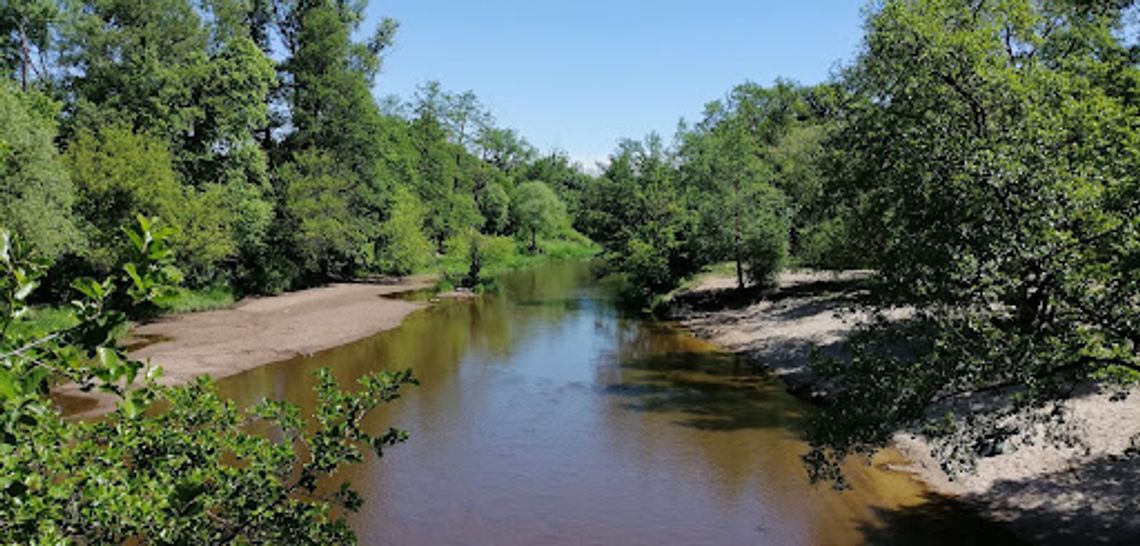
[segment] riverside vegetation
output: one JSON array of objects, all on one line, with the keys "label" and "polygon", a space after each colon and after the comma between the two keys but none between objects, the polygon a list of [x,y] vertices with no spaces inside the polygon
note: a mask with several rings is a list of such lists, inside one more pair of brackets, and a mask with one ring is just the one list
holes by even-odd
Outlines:
[{"label": "riverside vegetation", "polygon": [[[1075,2],[1064,0],[905,0],[874,3],[867,14],[866,33],[858,58],[829,83],[805,88],[783,82],[768,88],[746,83],[707,107],[703,119],[691,128],[683,124],[670,148],[657,136],[621,145],[604,175],[584,192],[580,229],[604,246],[609,265],[626,274],[641,297],[660,297],[702,268],[723,261],[733,261],[738,285],[767,282],[784,262],[822,268],[874,268],[871,310],[878,318],[860,327],[851,339],[851,358],[816,360],[813,371],[837,390],[808,430],[813,449],[805,459],[814,478],[844,486],[840,465],[847,456],[875,453],[902,427],[918,428],[932,440],[946,472],[968,471],[978,455],[1033,427],[1044,427],[1053,442],[1065,443],[1066,402],[1080,386],[1094,383],[1126,399],[1140,374],[1140,90],[1134,2]],[[910,310],[907,319],[887,319],[891,308]]]},{"label": "riverside vegetation", "polygon": [[[400,372],[374,375],[353,395],[320,376],[316,432],[287,404],[267,402],[246,415],[218,397],[206,381],[179,388],[159,387],[116,346],[114,333],[131,317],[228,301],[235,294],[271,293],[337,279],[441,269],[448,283],[476,286],[494,271],[544,255],[587,256],[600,244],[606,269],[625,276],[632,298],[651,304],[712,263],[730,262],[739,287],[767,282],[785,265],[874,269],[874,309],[909,308],[908,319],[873,321],[854,334],[851,359],[817,362],[817,372],[841,387],[809,428],[811,476],[842,485],[841,461],[880,449],[900,427],[918,425],[938,443],[947,470],[966,470],[977,451],[1034,423],[1061,428],[1066,398],[1089,381],[1126,390],[1140,375],[1140,50],[1135,39],[1135,3],[1062,0],[888,0],[871,4],[859,57],[825,85],[741,84],[667,144],[658,135],[621,143],[599,177],[585,175],[561,154],[540,155],[511,129],[497,127],[476,96],[425,83],[413,101],[375,100],[370,91],[399,26],[391,19],[361,30],[365,3],[328,0],[29,0],[0,4],[0,59],[8,76],[0,85],[0,223],[5,227],[0,392],[4,410],[0,450],[0,536],[6,541],[274,542],[284,536],[320,544],[352,541],[351,531],[330,516],[330,504],[359,505],[349,489],[319,492],[316,478],[361,458],[360,443],[383,449],[406,437],[398,429],[373,437],[356,427],[361,417],[414,379]],[[47,393],[58,380],[79,382],[123,397],[118,410],[96,425],[61,419]],[[241,432],[244,419],[269,419],[294,443]],[[30,310],[30,304],[58,304],[76,298],[71,311]],[[174,295],[177,281],[198,296]],[[983,394],[988,404],[960,405]]]}]

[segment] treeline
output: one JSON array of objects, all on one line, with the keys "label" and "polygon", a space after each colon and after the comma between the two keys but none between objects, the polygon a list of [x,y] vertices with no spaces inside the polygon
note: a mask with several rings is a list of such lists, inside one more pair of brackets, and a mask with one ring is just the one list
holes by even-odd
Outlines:
[{"label": "treeline", "polygon": [[581,213],[576,218],[576,226],[604,247],[608,265],[626,275],[635,294],[645,298],[671,291],[686,278],[715,262],[733,262],[739,287],[769,281],[772,275],[788,264],[819,267],[839,267],[862,263],[862,254],[849,247],[847,206],[829,196],[826,187],[826,138],[838,128],[836,86],[801,87],[789,82],[780,82],[770,88],[749,83],[735,87],[725,99],[707,104],[703,118],[692,126],[682,122],[670,147],[657,134],[640,141],[622,141],[602,174],[581,193]]},{"label": "treeline", "polygon": [[21,237],[35,254],[54,264],[44,294],[61,295],[70,277],[105,274],[121,261],[118,241],[137,215],[157,216],[174,229],[177,264],[193,287],[226,282],[241,292],[275,292],[330,279],[375,274],[405,275],[437,263],[440,256],[487,246],[540,253],[542,238],[563,238],[583,247],[586,242],[570,230],[566,208],[576,210],[577,191],[585,178],[563,154],[543,156],[512,130],[498,127],[473,93],[448,93],[437,83],[426,83],[410,102],[374,100],[371,89],[398,28],[392,19],[363,30],[365,2],[262,0],[55,1],[28,0],[0,5],[0,61],[8,78],[0,84],[0,222]]},{"label": "treeline", "polygon": [[814,448],[808,460],[816,478],[840,479],[839,464],[847,454],[874,452],[905,426],[932,437],[947,471],[970,469],[976,456],[1015,448],[1018,441],[1064,440],[1065,400],[1091,381],[1125,399],[1140,374],[1140,71],[1135,1],[1081,2],[1066,0],[897,0],[873,4],[858,58],[826,84],[812,87],[742,85],[708,108],[699,124],[681,129],[670,147],[657,137],[621,145],[604,175],[584,192],[581,228],[606,248],[610,265],[626,274],[643,295],[661,294],[710,263],[735,261],[741,284],[765,281],[784,263],[834,268],[874,268],[874,309],[909,308],[906,320],[880,318],[855,333],[850,360],[817,360],[814,370],[840,389],[809,429]]}]

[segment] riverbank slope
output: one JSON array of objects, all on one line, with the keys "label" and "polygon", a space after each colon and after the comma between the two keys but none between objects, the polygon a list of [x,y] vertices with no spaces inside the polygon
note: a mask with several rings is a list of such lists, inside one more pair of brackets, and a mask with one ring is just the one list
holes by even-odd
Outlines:
[{"label": "riverbank slope", "polygon": [[[397,294],[433,287],[434,277],[412,277],[388,283],[341,283],[268,297],[248,298],[230,308],[165,317],[133,327],[125,342],[132,358],[154,363],[165,371],[159,383],[170,385],[185,384],[196,376],[207,375],[219,379],[267,364],[332,348],[396,327],[412,312],[423,307],[422,303],[393,298]],[[58,386],[53,392],[69,414],[81,417],[100,414],[110,409],[113,401],[110,397],[81,392],[75,384]]]},{"label": "riverbank slope", "polygon": [[[1077,437],[1086,446],[1061,448],[1044,442],[1022,443],[1008,452],[979,460],[975,473],[949,477],[931,456],[931,446],[921,437],[900,432],[894,443],[913,463],[901,470],[911,472],[935,491],[964,499],[993,519],[1009,522],[1014,531],[1034,542],[1050,544],[1085,543],[1135,543],[1140,540],[1140,521],[1135,518],[1140,502],[1140,394],[1136,390],[1124,401],[1110,401],[1111,393],[1091,389],[1071,402],[1072,422]],[[790,391],[810,398],[826,396],[828,386],[812,375],[809,364],[812,347],[834,355],[843,355],[845,338],[868,316],[851,308],[867,295],[862,282],[869,272],[791,272],[780,275],[774,289],[736,292],[734,278],[710,273],[673,300],[670,306],[672,317],[695,334],[741,355],[785,380]],[[894,310],[894,316],[905,316],[906,310]]]}]

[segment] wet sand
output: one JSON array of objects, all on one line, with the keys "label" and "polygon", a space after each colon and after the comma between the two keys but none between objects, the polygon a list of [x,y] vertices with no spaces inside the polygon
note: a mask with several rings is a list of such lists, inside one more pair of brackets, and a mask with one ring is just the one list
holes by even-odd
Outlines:
[{"label": "wet sand", "polygon": [[[427,288],[433,284],[430,278],[414,277],[387,284],[336,284],[269,297],[245,299],[231,308],[166,317],[134,327],[125,341],[132,357],[161,367],[164,373],[159,382],[168,385],[185,384],[197,376],[206,375],[219,379],[270,363],[307,355],[349,343],[398,326],[406,316],[426,304],[393,298],[396,294]],[[67,413],[79,417],[98,415],[111,409],[113,401],[109,396],[81,392],[75,384],[58,386],[53,392]]]},{"label": "wet sand", "polygon": [[[978,460],[976,472],[949,477],[930,454],[932,446],[919,435],[899,433],[894,444],[912,463],[903,469],[913,473],[935,491],[964,499],[992,519],[1008,522],[1013,530],[1030,541],[1046,544],[1091,543],[1103,544],[1140,543],[1140,521],[1135,516],[1140,507],[1140,390],[1135,389],[1124,401],[1110,401],[1112,393],[1091,387],[1071,401],[1073,431],[1083,446],[1063,447],[1028,436],[1016,441],[1013,451]],[[733,277],[708,275],[674,300],[673,313],[679,323],[701,337],[741,354],[785,380],[789,390],[807,397],[825,397],[829,388],[810,373],[809,360],[813,345],[830,354],[842,354],[846,337],[868,316],[851,308],[861,297],[857,282],[869,272],[791,272],[779,276],[776,289],[735,294]],[[905,308],[888,312],[892,316],[906,316]]]}]

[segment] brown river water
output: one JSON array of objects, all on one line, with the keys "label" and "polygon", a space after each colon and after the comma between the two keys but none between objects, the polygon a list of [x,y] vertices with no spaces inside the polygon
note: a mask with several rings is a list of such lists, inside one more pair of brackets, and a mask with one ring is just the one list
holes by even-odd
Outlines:
[{"label": "brown river water", "polygon": [[841,492],[809,483],[800,458],[807,448],[800,435],[804,420],[815,408],[787,394],[781,385],[740,360],[671,326],[620,312],[613,284],[594,280],[585,264],[550,265],[505,276],[500,293],[470,300],[444,302],[411,315],[400,328],[310,357],[265,366],[221,381],[221,391],[246,405],[265,397],[284,398],[312,408],[311,372],[325,366],[345,381],[377,369],[413,368],[422,383],[369,419],[372,427],[398,426],[411,432],[411,440],[336,476],[351,481],[367,501],[362,510],[349,518],[362,544],[614,544],[947,544],[1011,542],[1002,528],[977,517],[958,503],[929,494],[908,475],[886,469],[893,454],[847,467],[853,490]]}]

